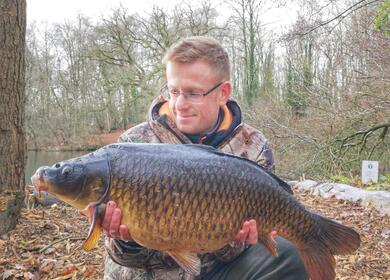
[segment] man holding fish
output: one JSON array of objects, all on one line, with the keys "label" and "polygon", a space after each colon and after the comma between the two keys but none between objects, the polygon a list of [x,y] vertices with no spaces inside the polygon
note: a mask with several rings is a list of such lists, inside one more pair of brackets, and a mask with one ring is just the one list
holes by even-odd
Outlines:
[{"label": "man holding fish", "polygon": [[[270,146],[261,132],[242,122],[241,112],[237,103],[231,99],[230,66],[227,52],[217,41],[211,38],[198,36],[184,39],[172,46],[167,52],[163,61],[166,67],[167,84],[162,93],[152,104],[149,114],[149,120],[129,129],[119,138],[119,142],[188,144],[193,143],[212,146],[223,152],[246,158],[262,166],[269,171],[274,172],[274,160]],[[102,225],[107,237],[105,242],[108,255],[105,265],[105,279],[193,279],[229,279],[233,280],[250,279],[286,279],[295,280],[308,279],[304,264],[296,248],[286,239],[276,237],[278,256],[274,258],[263,246],[258,244],[258,234],[255,220],[245,221],[232,243],[213,253],[200,254],[201,266],[200,275],[195,277],[187,273],[166,253],[145,248],[133,241],[126,225],[121,225],[122,211],[113,200],[107,204],[104,220]],[[277,231],[272,231],[269,236],[274,239]]]}]

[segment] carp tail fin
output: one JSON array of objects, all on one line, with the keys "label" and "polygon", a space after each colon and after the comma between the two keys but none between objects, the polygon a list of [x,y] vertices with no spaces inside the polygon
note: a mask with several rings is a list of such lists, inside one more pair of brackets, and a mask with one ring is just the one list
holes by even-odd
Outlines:
[{"label": "carp tail fin", "polygon": [[320,226],[321,230],[318,235],[318,237],[326,246],[330,250],[333,255],[340,255],[353,253],[355,251],[359,248],[361,242],[359,233],[358,233],[353,229],[347,226],[341,224],[337,222],[313,213]]},{"label": "carp tail fin", "polygon": [[297,244],[297,247],[300,252],[307,271],[311,280],[330,280],[335,279],[335,260],[333,255],[349,254],[357,250],[360,245],[360,237],[358,233],[351,228],[316,214],[312,214],[319,227],[319,231],[306,244]]},{"label": "carp tail fin", "polygon": [[322,246],[314,247],[309,247],[302,249],[297,248],[300,251],[304,265],[311,280],[334,280],[336,276],[335,271],[335,261],[334,257],[326,247]]}]

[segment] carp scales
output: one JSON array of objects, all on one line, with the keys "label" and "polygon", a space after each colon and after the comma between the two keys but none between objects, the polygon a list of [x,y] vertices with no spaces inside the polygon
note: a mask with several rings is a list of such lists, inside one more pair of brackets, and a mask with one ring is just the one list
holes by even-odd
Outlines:
[{"label": "carp scales", "polygon": [[144,247],[166,252],[185,270],[194,275],[199,275],[201,264],[197,254],[215,251],[230,243],[241,228],[244,221],[252,219],[257,220],[258,241],[274,255],[278,255],[276,244],[269,234],[273,230],[277,230],[277,234],[291,241],[299,251],[311,280],[335,279],[335,260],[333,255],[353,253],[360,246],[360,235],[353,229],[309,211],[292,195],[289,186],[283,181],[254,162],[236,156],[225,154],[209,146],[190,144],[142,144],[125,143],[112,144],[80,157],[56,163],[51,167],[40,167],[32,178],[36,190],[44,190],[76,208],[90,213],[91,225],[88,236],[83,246],[86,250],[92,249],[96,244],[101,233],[101,222],[104,216],[104,204],[110,200],[114,200],[122,211],[122,224],[126,225],[133,240]]}]

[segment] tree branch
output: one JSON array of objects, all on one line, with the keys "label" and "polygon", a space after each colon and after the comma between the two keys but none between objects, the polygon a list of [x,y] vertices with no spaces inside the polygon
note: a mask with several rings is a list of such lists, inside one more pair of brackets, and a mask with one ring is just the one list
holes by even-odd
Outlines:
[{"label": "tree branch", "polygon": [[381,0],[374,0],[363,5],[359,6],[358,5],[368,0],[361,0],[349,7],[345,10],[334,17],[321,23],[318,25],[311,28],[307,31],[302,33],[297,33],[296,35],[304,36],[336,20],[340,18],[340,22],[342,20],[350,14],[355,11],[369,5],[379,1]]}]

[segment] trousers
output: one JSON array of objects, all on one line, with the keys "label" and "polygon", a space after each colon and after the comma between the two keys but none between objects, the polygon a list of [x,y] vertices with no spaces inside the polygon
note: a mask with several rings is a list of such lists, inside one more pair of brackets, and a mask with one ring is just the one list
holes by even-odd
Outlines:
[{"label": "trousers", "polygon": [[228,263],[218,261],[213,269],[206,274],[195,277],[185,274],[180,268],[172,270],[147,271],[140,269],[134,269],[116,264],[108,255],[105,262],[105,271],[104,280],[187,280],[191,279],[196,280],[307,280],[309,279],[301,257],[299,253],[293,244],[287,240],[280,237],[276,237],[278,249],[278,256],[273,256],[260,244],[252,245],[242,253],[239,257]]}]

